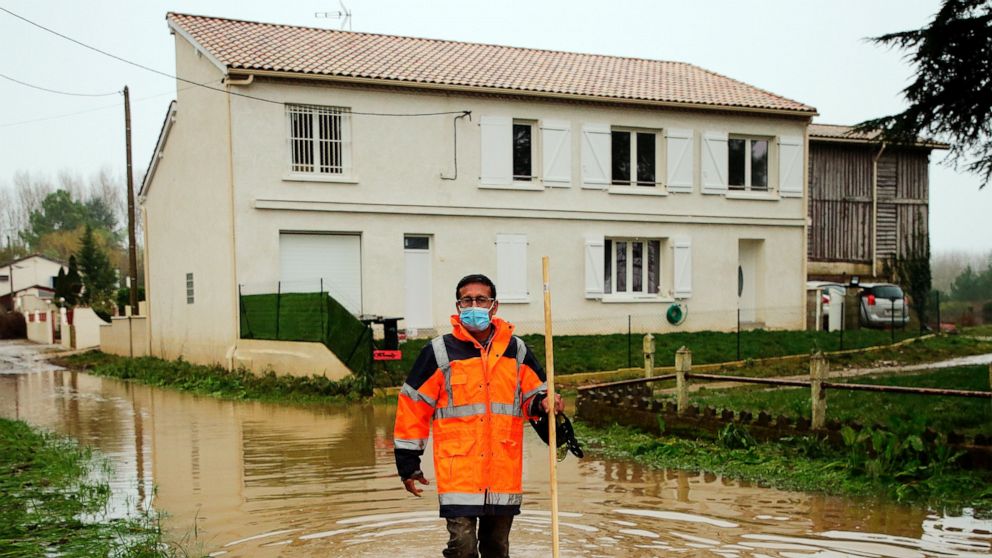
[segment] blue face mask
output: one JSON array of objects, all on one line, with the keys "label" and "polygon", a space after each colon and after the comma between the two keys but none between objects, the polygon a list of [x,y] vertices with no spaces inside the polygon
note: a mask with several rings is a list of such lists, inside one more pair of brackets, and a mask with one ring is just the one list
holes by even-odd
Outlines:
[{"label": "blue face mask", "polygon": [[459,319],[463,326],[470,331],[480,332],[488,329],[491,323],[489,312],[490,310],[486,308],[474,307],[461,309],[459,313]]}]

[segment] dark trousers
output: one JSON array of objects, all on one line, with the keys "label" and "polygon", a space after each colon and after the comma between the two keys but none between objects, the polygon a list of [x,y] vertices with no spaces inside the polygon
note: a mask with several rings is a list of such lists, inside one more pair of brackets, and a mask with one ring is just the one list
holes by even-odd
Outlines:
[{"label": "dark trousers", "polygon": [[[478,558],[481,552],[481,558],[509,558],[509,543],[508,539],[514,516],[482,516],[480,517],[461,517],[447,518],[447,527],[450,537],[446,548],[441,555],[446,558]],[[478,522],[478,532],[475,531]]]}]

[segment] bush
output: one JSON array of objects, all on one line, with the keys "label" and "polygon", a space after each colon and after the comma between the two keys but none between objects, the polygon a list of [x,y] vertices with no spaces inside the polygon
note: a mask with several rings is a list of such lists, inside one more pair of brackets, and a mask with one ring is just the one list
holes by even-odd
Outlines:
[{"label": "bush", "polygon": [[24,315],[18,312],[8,312],[0,309],[0,339],[21,339],[26,338],[26,321]]}]

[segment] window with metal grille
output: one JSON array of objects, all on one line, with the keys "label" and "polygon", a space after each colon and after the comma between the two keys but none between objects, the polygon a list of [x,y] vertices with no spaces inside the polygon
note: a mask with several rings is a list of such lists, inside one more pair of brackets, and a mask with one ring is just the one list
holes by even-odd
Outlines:
[{"label": "window with metal grille", "polygon": [[187,304],[194,304],[194,282],[193,273],[186,273],[186,292]]},{"label": "window with metal grille", "polygon": [[289,128],[290,156],[290,172],[295,173],[304,173],[346,176],[350,174],[350,108],[301,105],[286,105]]}]

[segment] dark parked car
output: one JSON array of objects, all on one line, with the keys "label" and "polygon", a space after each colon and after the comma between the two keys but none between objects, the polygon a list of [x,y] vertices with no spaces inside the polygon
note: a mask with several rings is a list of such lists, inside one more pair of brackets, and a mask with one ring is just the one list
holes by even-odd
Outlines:
[{"label": "dark parked car", "polygon": [[894,326],[901,327],[906,325],[909,321],[909,307],[904,292],[899,286],[885,283],[878,284],[862,284],[859,295],[860,303],[860,317],[862,326],[883,328]]}]

